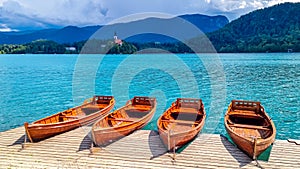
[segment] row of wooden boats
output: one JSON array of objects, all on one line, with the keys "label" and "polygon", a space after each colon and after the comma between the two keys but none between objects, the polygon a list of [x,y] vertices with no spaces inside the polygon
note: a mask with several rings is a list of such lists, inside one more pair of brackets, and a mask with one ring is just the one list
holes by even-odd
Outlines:
[{"label": "row of wooden boats", "polygon": [[[81,105],[55,114],[45,118],[41,119],[30,124],[26,122],[24,124],[27,138],[32,142],[36,142],[50,137],[79,127],[85,125],[92,125],[92,138],[95,145],[100,146],[104,146],[123,137],[128,135],[136,130],[143,128],[153,117],[155,113],[157,104],[156,99],[151,97],[141,97],[137,96],[126,102],[124,106],[112,112],[115,102],[114,96],[95,96],[87,100]],[[230,137],[238,147],[254,159],[262,152],[272,144],[275,138],[276,132],[274,124],[265,111],[259,102],[233,100],[229,106],[224,119],[225,127]],[[158,132],[162,141],[169,150],[174,150],[184,145],[194,139],[202,129],[205,123],[206,115],[204,105],[201,99],[185,98],[178,98],[159,118],[157,121]]]}]

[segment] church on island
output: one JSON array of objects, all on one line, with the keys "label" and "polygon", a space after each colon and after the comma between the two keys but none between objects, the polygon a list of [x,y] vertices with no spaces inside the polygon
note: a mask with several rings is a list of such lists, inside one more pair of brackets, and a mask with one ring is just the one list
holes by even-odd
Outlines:
[{"label": "church on island", "polygon": [[121,39],[118,39],[116,32],[114,34],[114,43],[120,46],[122,46],[122,42],[123,43]]}]

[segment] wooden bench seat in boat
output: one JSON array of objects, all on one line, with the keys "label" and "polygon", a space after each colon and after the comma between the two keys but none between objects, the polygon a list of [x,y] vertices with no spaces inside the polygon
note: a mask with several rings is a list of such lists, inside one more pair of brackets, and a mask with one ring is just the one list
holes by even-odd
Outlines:
[{"label": "wooden bench seat in boat", "polygon": [[60,115],[60,117],[65,118],[79,118],[79,116],[74,116],[64,115]]},{"label": "wooden bench seat in boat", "polygon": [[115,121],[119,121],[130,122],[134,122],[135,120],[134,119],[120,118],[109,118],[109,120]]},{"label": "wooden bench seat in boat", "polygon": [[263,116],[252,111],[242,110],[235,110],[237,111],[230,112],[229,115],[232,116],[230,115],[237,116],[245,116],[258,117],[263,118]]},{"label": "wooden bench seat in boat", "polygon": [[186,124],[196,124],[200,122],[195,121],[180,120],[160,120],[163,122],[177,123]]},{"label": "wooden bench seat in boat", "polygon": [[182,107],[174,109],[173,108],[172,112],[181,112],[193,114],[197,114],[199,112],[195,109],[193,108],[189,108]]},{"label": "wooden bench seat in boat", "polygon": [[271,130],[267,127],[269,126],[257,126],[253,125],[241,124],[229,124],[230,127],[245,128],[253,129],[264,130]]},{"label": "wooden bench seat in boat", "polygon": [[137,105],[133,107],[126,108],[125,111],[147,111],[151,110],[151,107],[147,106],[141,106],[143,105],[139,106],[141,105]]},{"label": "wooden bench seat in boat", "polygon": [[88,105],[81,108],[83,110],[100,110],[107,105],[103,104],[99,104],[97,105]]}]

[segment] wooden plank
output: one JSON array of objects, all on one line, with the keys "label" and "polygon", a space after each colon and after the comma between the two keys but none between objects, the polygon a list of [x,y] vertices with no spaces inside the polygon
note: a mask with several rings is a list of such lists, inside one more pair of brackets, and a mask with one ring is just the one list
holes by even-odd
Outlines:
[{"label": "wooden plank", "polygon": [[[166,149],[160,139],[159,135],[152,131],[140,130],[109,145],[103,148],[99,148],[98,152],[91,155],[89,149],[92,141],[87,135],[91,127],[80,128],[67,132],[37,143],[31,143],[25,149],[21,149],[21,138],[24,134],[24,129],[21,127],[0,133],[5,139],[0,139],[0,166],[4,168],[97,168],[189,168],[209,168],[213,169],[220,168],[257,168],[256,163],[237,148],[219,135],[213,134],[201,134],[184,150],[179,154],[176,155],[176,160],[172,160],[172,154],[166,153]],[[300,146],[280,140],[274,143],[269,162],[260,162],[264,168],[296,168],[300,166],[299,159]]]}]

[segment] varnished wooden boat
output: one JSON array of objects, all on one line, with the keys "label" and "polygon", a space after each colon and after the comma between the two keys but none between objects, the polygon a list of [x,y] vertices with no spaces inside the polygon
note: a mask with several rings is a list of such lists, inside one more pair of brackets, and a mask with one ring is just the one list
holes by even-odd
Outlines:
[{"label": "varnished wooden boat", "polygon": [[157,103],[155,98],[145,97],[135,97],[128,101],[125,106],[118,109],[110,114],[99,120],[93,125],[92,130],[92,136],[94,143],[98,146],[102,146],[106,145],[123,137],[145,126],[152,118],[156,110]]},{"label": "varnished wooden boat", "polygon": [[276,129],[274,124],[265,111],[263,107],[259,102],[249,101],[233,100],[230,104],[227,111],[224,119],[225,127],[229,135],[235,144],[243,151],[249,156],[254,159],[265,150],[274,142],[276,133]]},{"label": "varnished wooden boat", "polygon": [[178,98],[160,117],[157,122],[158,129],[161,139],[169,151],[170,150],[174,150],[184,145],[190,141],[197,136],[197,135],[202,129],[205,123],[206,113],[201,99],[182,98]]},{"label": "varnished wooden boat", "polygon": [[39,120],[34,122],[30,124],[27,122],[24,123],[26,134],[28,138],[31,142],[36,142],[50,137],[76,128],[81,126],[91,124],[102,117],[110,112],[114,106],[115,101],[113,96],[95,96],[87,100],[81,105],[50,116]]}]

